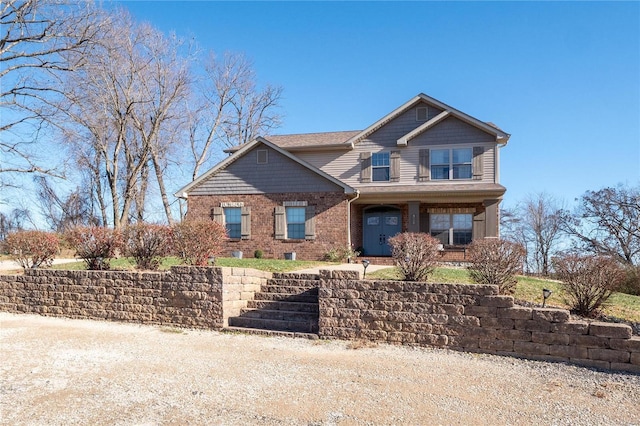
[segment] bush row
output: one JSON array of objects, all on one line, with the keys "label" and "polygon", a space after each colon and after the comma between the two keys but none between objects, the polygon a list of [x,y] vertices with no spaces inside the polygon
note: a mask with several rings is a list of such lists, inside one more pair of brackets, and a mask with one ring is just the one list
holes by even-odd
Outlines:
[{"label": "bush row", "polygon": [[76,256],[82,259],[89,270],[106,270],[110,268],[109,260],[120,254],[133,258],[138,269],[153,270],[158,269],[161,258],[171,255],[177,256],[187,265],[206,266],[211,258],[221,254],[226,236],[225,227],[214,221],[186,221],[172,226],[142,223],[131,225],[122,230],[100,227],[78,227],[71,229],[61,236],[43,231],[20,231],[9,235],[5,241],[5,250],[24,268],[35,268],[50,265],[60,248],[61,239],[67,242],[71,249],[75,250]]}]

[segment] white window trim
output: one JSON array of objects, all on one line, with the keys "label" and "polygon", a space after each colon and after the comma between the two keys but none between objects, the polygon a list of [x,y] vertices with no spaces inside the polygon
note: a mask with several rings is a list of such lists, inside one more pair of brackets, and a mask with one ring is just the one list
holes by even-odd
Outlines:
[{"label": "white window trim", "polygon": [[[390,182],[391,180],[391,152],[389,151],[381,151],[373,153],[372,152],[371,159],[371,182]],[[389,163],[387,166],[374,166],[373,163],[373,156],[379,154],[386,154],[388,155]],[[374,174],[375,169],[380,169],[382,168],[387,168],[389,172],[388,173],[389,179],[385,180],[375,180],[374,178],[375,172]]]}]

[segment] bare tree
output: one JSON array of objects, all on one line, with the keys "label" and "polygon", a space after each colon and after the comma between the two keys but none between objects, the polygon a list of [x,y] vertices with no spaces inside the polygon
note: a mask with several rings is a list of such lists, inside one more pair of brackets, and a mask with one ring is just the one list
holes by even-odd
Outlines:
[{"label": "bare tree", "polygon": [[26,225],[31,222],[31,215],[29,210],[22,208],[14,208],[11,212],[7,214],[0,212],[0,242],[5,240],[8,234],[25,229]]},{"label": "bare tree", "polygon": [[79,2],[68,0],[5,0],[0,5],[0,23],[2,30],[0,37],[0,78],[3,84],[0,89],[0,107],[3,111],[0,126],[0,185],[9,183],[6,176],[18,173],[40,173],[60,176],[64,172],[55,168],[50,159],[46,162],[39,156],[35,145],[46,128],[56,110],[50,108],[52,99],[59,97],[60,78],[64,73],[77,69],[79,62],[68,60],[67,52],[81,52],[92,43],[101,26],[95,10],[90,2]]},{"label": "bare tree", "polygon": [[202,97],[193,101],[187,109],[189,124],[188,132],[192,157],[194,162],[192,180],[199,175],[201,167],[209,160],[213,146],[229,147],[246,143],[261,134],[267,134],[270,130],[279,126],[282,118],[278,110],[283,88],[269,85],[260,90],[257,86],[255,72],[251,63],[244,55],[236,53],[225,53],[221,59],[217,59],[215,55],[210,54],[205,64],[206,77],[201,83],[199,92]]},{"label": "bare tree", "polygon": [[526,266],[528,270],[546,275],[550,272],[551,258],[563,234],[560,224],[561,210],[559,203],[551,196],[545,193],[540,193],[528,197],[513,210],[505,212],[502,218],[503,234],[506,238],[520,244],[526,248],[527,254]]},{"label": "bare tree", "polygon": [[621,185],[613,188],[609,187],[594,191],[588,191],[578,200],[579,204],[574,213],[564,212],[562,225],[566,232],[575,237],[580,248],[589,252],[612,257],[627,266],[640,265],[640,183],[636,186]]},{"label": "bare tree", "polygon": [[96,226],[100,224],[98,218],[95,216],[92,195],[87,186],[77,188],[65,196],[58,195],[56,191],[47,178],[43,176],[37,176],[35,180],[37,184],[37,193],[41,208],[42,214],[53,231],[60,232],[64,232],[71,228],[78,226]]}]

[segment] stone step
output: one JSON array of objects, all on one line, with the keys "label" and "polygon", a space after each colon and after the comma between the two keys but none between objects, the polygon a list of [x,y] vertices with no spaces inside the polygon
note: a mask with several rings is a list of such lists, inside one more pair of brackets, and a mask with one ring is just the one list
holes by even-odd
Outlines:
[{"label": "stone step", "polygon": [[283,337],[300,338],[304,338],[312,340],[318,340],[319,338],[318,334],[302,332],[283,331],[262,329],[243,327],[230,326],[224,328],[223,331],[235,333],[241,333],[261,335]]},{"label": "stone step", "polygon": [[319,280],[319,274],[311,274],[301,273],[289,272],[287,273],[273,273],[272,276],[273,279],[286,279],[307,280]]},{"label": "stone step", "polygon": [[271,320],[291,321],[314,322],[318,322],[319,313],[309,312],[288,311],[278,310],[256,309],[243,308],[240,312],[240,317],[247,318],[257,318]]},{"label": "stone step", "polygon": [[267,285],[262,285],[260,292],[263,293],[291,294],[318,295],[318,288],[311,288],[296,286]]},{"label": "stone step", "polygon": [[296,302],[284,301],[262,300],[251,300],[247,302],[247,308],[256,309],[279,310],[304,312],[319,313],[319,306],[317,300],[314,302]]},{"label": "stone step", "polygon": [[318,280],[311,280],[291,278],[284,279],[280,278],[276,279],[272,278],[267,280],[267,285],[271,285],[291,287],[316,288],[320,285]]},{"label": "stone step", "polygon": [[269,301],[295,302],[310,303],[318,303],[318,295],[305,293],[300,294],[278,293],[272,293],[260,292],[254,294],[254,300]]},{"label": "stone step", "polygon": [[239,327],[253,329],[261,329],[279,331],[284,331],[302,333],[318,333],[318,324],[317,319],[315,322],[295,321],[290,321],[270,319],[239,317],[229,317],[229,327]]}]

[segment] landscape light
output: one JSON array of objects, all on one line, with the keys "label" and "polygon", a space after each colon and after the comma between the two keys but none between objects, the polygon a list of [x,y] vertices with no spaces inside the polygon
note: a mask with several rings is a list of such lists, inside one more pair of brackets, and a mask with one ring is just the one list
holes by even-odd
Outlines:
[{"label": "landscape light", "polygon": [[549,298],[552,293],[552,291],[546,288],[542,290],[543,296],[543,303],[542,307],[544,308],[545,307],[547,298]]},{"label": "landscape light", "polygon": [[364,269],[363,280],[366,276],[366,270],[369,265],[370,265],[370,261],[366,259],[365,258],[362,262]]}]

